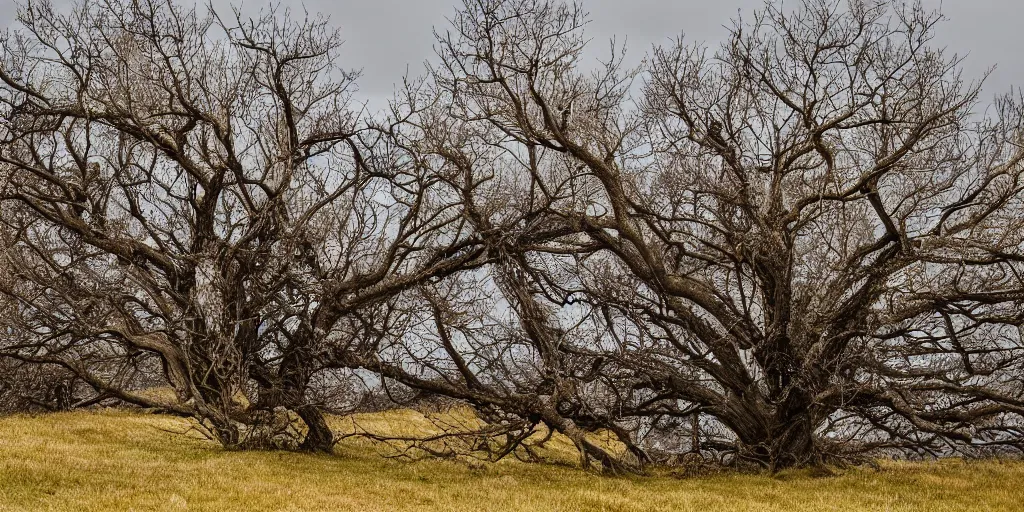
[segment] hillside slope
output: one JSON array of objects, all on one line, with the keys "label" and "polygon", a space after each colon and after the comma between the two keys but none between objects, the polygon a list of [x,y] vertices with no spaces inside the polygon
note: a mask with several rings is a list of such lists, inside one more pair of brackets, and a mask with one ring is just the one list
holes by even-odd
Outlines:
[{"label": "hillside slope", "polygon": [[[1024,481],[1024,463],[946,461],[941,463],[887,463],[880,472],[861,468],[826,478],[814,478],[802,471],[775,475],[725,475],[679,479],[668,476],[617,478],[598,476],[567,467],[511,461],[480,466],[450,461],[429,460],[406,462],[387,459],[364,441],[344,441],[334,457],[277,452],[228,452],[213,443],[184,433],[188,423],[177,418],[112,411],[0,418],[0,510],[143,510],[446,511],[484,510],[507,511],[752,511],[871,510],[902,511],[1023,510],[1020,482]],[[416,428],[418,412],[402,411],[359,417],[357,423]]]}]

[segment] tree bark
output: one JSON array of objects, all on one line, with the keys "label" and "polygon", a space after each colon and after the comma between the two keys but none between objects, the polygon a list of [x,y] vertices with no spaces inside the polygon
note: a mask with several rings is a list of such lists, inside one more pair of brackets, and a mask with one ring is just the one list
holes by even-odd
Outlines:
[{"label": "tree bark", "polygon": [[740,457],[760,465],[773,472],[786,468],[803,466],[818,463],[820,459],[814,439],[814,423],[809,400],[805,399],[807,395],[794,388],[783,402],[771,408],[763,399],[734,398],[724,411],[717,415],[738,437]]},{"label": "tree bark", "polygon": [[318,453],[332,453],[334,445],[333,431],[329,427],[323,414],[317,406],[308,404],[296,408],[296,412],[307,425],[308,431],[305,438],[300,446],[300,450]]}]

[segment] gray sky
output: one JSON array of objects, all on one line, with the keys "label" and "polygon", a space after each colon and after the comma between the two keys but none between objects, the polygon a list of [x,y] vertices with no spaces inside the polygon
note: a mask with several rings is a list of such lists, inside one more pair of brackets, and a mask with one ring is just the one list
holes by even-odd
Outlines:
[{"label": "gray sky", "polygon": [[[444,31],[448,26],[446,20],[454,11],[457,0],[282,0],[282,4],[328,14],[345,38],[344,56],[346,67],[363,69],[359,96],[366,99],[388,97],[407,69],[415,76],[423,70],[423,61],[432,58],[433,29]],[[591,24],[588,29],[593,44],[603,50],[612,36],[627,40],[630,55],[638,60],[653,44],[665,42],[681,33],[690,41],[718,42],[725,33],[724,26],[741,11],[746,16],[762,4],[762,0],[583,0],[583,5],[590,13]],[[949,20],[939,28],[939,44],[968,57],[965,67],[967,77],[976,77],[995,64],[997,69],[986,84],[986,95],[1007,91],[1012,86],[1024,86],[1024,26],[1024,0],[922,0],[928,7],[942,7]],[[12,20],[14,0],[0,0],[0,26],[9,26]],[[256,8],[267,0],[246,0],[246,8]],[[69,0],[53,0],[58,5],[67,4]],[[218,0],[216,4],[226,4],[229,0]]]}]

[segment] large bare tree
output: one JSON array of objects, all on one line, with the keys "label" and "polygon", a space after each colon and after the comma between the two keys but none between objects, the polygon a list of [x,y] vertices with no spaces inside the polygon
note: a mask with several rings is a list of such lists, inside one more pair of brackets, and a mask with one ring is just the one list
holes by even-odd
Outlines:
[{"label": "large bare tree", "polygon": [[[0,104],[4,118],[0,156],[5,175],[1,196],[5,210],[16,204],[20,213],[4,216],[13,241],[6,255],[18,281],[3,291],[18,302],[27,341],[3,347],[7,355],[27,361],[59,363],[79,374],[99,393],[197,418],[227,446],[262,443],[254,424],[276,424],[281,407],[299,414],[305,424],[304,449],[330,450],[332,434],[306,392],[325,346],[345,342],[344,318],[361,308],[424,279],[454,270],[479,254],[461,226],[458,203],[394,141],[393,123],[368,128],[349,105],[355,76],[335,62],[340,36],[323,21],[273,9],[254,18],[218,16],[212,9],[187,9],[160,1],[85,0],[63,15],[44,2],[24,3],[17,17],[23,27],[0,40]],[[177,396],[170,400],[138,393],[139,377],[160,369]]]},{"label": "large bare tree", "polygon": [[[480,432],[508,437],[498,456],[514,452],[541,425],[576,442],[586,467],[593,458],[610,470],[633,469],[668,452],[718,453],[773,468],[840,460],[858,452],[886,449],[928,454],[1024,448],[1024,344],[1024,101],[1011,95],[980,102],[981,81],[961,77],[961,60],[931,43],[942,16],[918,6],[866,0],[805,0],[791,10],[773,2],[733,28],[717,50],[683,42],[656,48],[638,68],[626,69],[621,48],[590,67],[582,6],[542,0],[466,0],[437,41],[438,59],[423,79],[409,80],[384,112],[369,114],[351,106],[355,77],[334,59],[341,40],[325,21],[273,9],[251,18],[151,1],[85,0],[65,15],[34,1],[18,12],[22,28],[0,39],[0,187],[4,314],[0,355],[19,364],[58,365],[94,391],[79,404],[114,398],[196,418],[227,446],[274,444],[281,430],[307,450],[329,450],[334,440],[318,402],[330,393],[325,379],[353,370],[472,404],[491,425]],[[622,454],[593,441],[595,431],[611,431],[627,448]],[[143,391],[162,382],[172,386],[174,398]]]},{"label": "large bare tree", "polygon": [[453,20],[453,30],[439,38],[442,63],[433,74],[456,119],[501,134],[502,173],[516,173],[533,183],[530,205],[577,231],[554,244],[529,249],[539,255],[576,254],[576,267],[555,298],[584,297],[604,323],[611,345],[565,346],[561,350],[608,358],[607,374],[622,373],[620,415],[639,417],[703,415],[732,434],[739,455],[774,468],[821,461],[834,451],[829,441],[854,434],[863,444],[940,451],[952,445],[1020,445],[1021,393],[1022,250],[1024,179],[1020,100],[1002,96],[984,113],[978,101],[980,81],[969,82],[960,75],[960,59],[931,45],[939,14],[885,2],[809,0],[790,12],[770,2],[748,23],[737,23],[720,50],[682,44],[656,49],[640,70],[623,69],[619,51],[591,72],[582,65],[585,45],[583,8],[542,1],[471,0]]}]

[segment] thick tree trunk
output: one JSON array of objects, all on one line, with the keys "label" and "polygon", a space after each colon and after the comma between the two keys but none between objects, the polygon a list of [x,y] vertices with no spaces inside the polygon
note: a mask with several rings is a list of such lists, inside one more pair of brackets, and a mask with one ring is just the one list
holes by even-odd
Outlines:
[{"label": "thick tree trunk", "polygon": [[298,414],[308,427],[308,431],[305,438],[300,446],[301,450],[312,452],[329,453],[333,452],[334,442],[333,433],[326,421],[324,416],[318,407],[306,404],[295,409]]},{"label": "thick tree trunk", "polygon": [[307,349],[308,338],[303,338],[297,342],[284,357],[278,373],[281,388],[277,396],[285,407],[296,412],[307,426],[307,434],[299,446],[301,450],[313,452],[332,453],[334,445],[334,438],[331,430],[318,406],[306,402],[306,391],[309,384],[313,363],[312,358]]},{"label": "thick tree trunk", "polygon": [[814,441],[810,418],[807,411],[795,414],[777,418],[770,442],[770,449],[766,462],[769,470],[773,472],[784,468],[811,465],[818,463],[819,459]]},{"label": "thick tree trunk", "polygon": [[814,438],[814,428],[809,400],[803,399],[804,394],[794,390],[787,399],[775,407],[769,407],[760,401],[754,402],[748,399],[735,400],[719,418],[723,422],[732,429],[739,439],[740,447],[740,456],[744,459],[754,462],[774,472],[782,469],[816,464],[821,461]]}]

